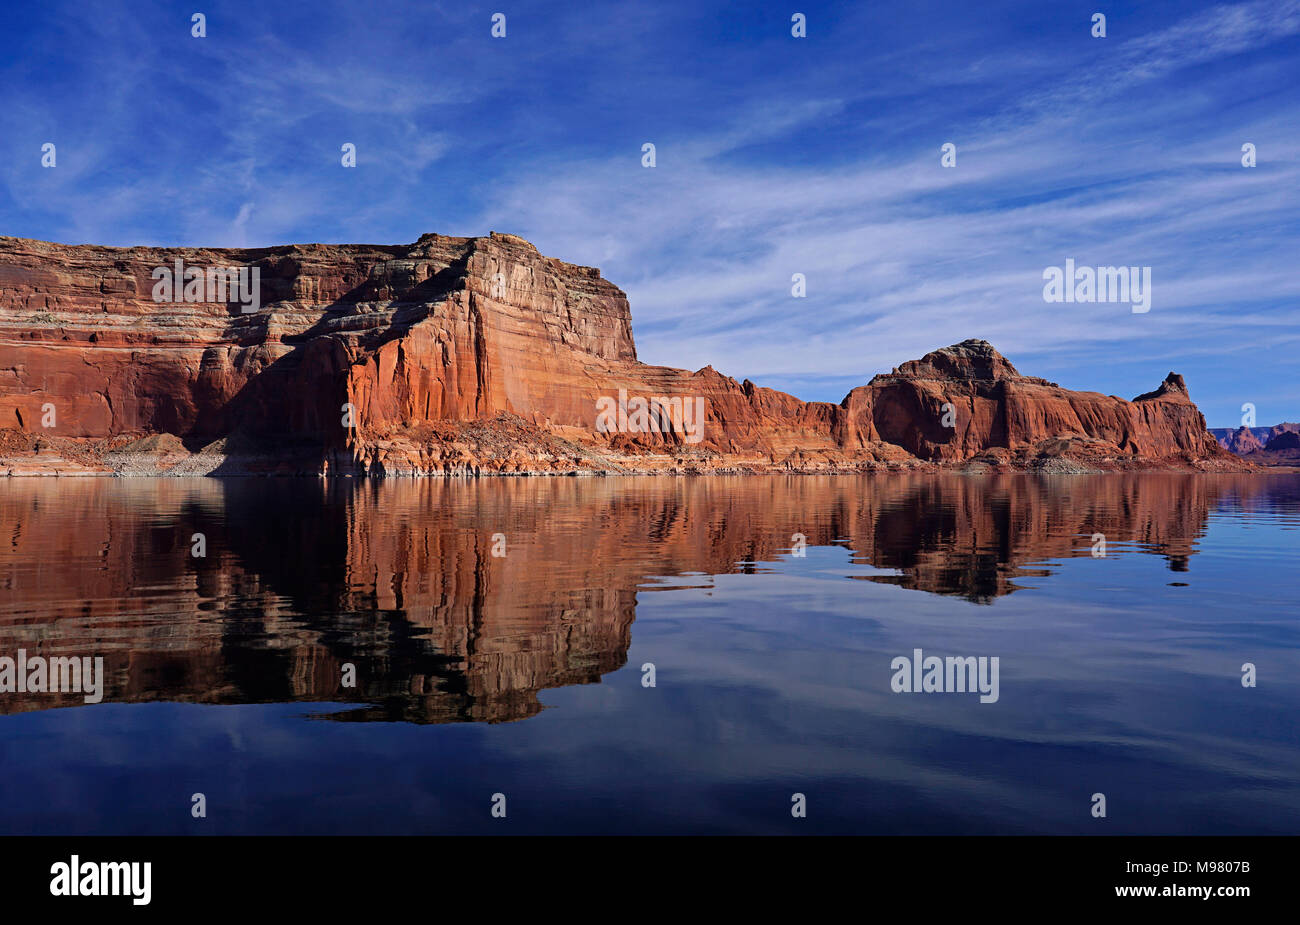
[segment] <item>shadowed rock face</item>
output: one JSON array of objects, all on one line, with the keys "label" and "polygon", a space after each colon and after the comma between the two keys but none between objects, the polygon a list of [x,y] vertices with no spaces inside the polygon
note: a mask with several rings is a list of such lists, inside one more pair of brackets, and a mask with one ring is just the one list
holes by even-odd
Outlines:
[{"label": "shadowed rock face", "polygon": [[[1092,556],[1092,535],[1103,533],[1111,547],[1163,556],[1173,572],[1190,570],[1210,513],[1223,504],[1266,510],[1283,490],[1266,478],[1155,473],[1072,476],[1008,474],[985,477],[917,472],[857,477],[719,477],[715,479],[390,480],[379,483],[259,480],[7,480],[0,497],[6,540],[0,551],[0,655],[101,656],[108,676],[103,702],[344,702],[355,707],[331,718],[429,723],[516,721],[538,713],[543,689],[594,682],[626,664],[638,594],[677,584],[708,585],[711,575],[779,569],[797,532],[812,546],[842,546],[844,574],[983,604],[1016,591],[1025,576],[1050,577],[1053,560]],[[83,704],[81,695],[0,693],[0,714]],[[206,534],[206,557],[190,555],[195,532]],[[344,664],[356,666],[356,688],[342,686]],[[493,533],[506,535],[505,557],[493,556]]]},{"label": "shadowed rock face", "polygon": [[1300,423],[1286,422],[1270,427],[1253,427],[1243,426],[1234,430],[1225,428],[1211,430],[1212,434],[1224,448],[1256,465],[1292,467],[1300,466]]},{"label": "shadowed rock face", "polygon": [[1300,430],[1286,430],[1281,428],[1297,426],[1285,424],[1274,428],[1265,445],[1261,448],[1246,455],[1248,461],[1259,465],[1295,467],[1300,466]]},{"label": "shadowed rock face", "polygon": [[1264,446],[1248,426],[1243,426],[1234,431],[1230,431],[1220,442],[1228,450],[1239,455],[1244,455],[1260,449]]},{"label": "shadowed rock face", "polygon": [[[1132,400],[1066,389],[1019,372],[988,343],[973,339],[930,353],[852,391],[841,403],[808,402],[706,369],[691,372],[637,362],[627,298],[595,270],[545,257],[520,237],[496,233],[479,239],[427,235],[406,246],[300,245],[245,250],[108,248],[0,239],[0,472],[35,473],[227,474],[254,471],[381,475],[503,472],[830,471],[969,464],[1034,468],[1247,468],[1210,437],[1181,377],[1171,373],[1158,389]],[[153,272],[179,261],[195,269],[250,265],[260,272],[260,310],[245,315],[236,303],[155,303]],[[671,413],[637,419],[635,401],[654,398],[686,404],[702,398],[705,417],[699,431]],[[600,427],[600,401],[627,396],[632,429]]]}]

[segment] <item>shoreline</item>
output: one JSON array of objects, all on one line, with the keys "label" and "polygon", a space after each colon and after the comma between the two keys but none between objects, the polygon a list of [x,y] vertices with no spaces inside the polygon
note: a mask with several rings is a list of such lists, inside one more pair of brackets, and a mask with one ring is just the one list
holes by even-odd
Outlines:
[{"label": "shoreline", "polygon": [[200,479],[267,478],[375,481],[396,480],[469,480],[503,478],[624,478],[647,477],[682,478],[792,476],[800,477],[917,474],[948,474],[974,477],[1025,474],[1052,476],[1150,474],[1199,475],[1256,475],[1300,473],[1300,466],[1255,466],[1248,468],[1217,468],[1141,465],[1101,467],[1083,465],[1030,466],[942,465],[924,463],[917,465],[868,466],[849,468],[788,468],[716,467],[705,469],[660,468],[609,470],[585,469],[510,470],[482,468],[450,471],[322,472],[271,470],[251,467],[222,472],[174,471],[170,470],[132,471],[74,468],[27,469],[23,471],[6,470],[0,463],[0,479]]}]

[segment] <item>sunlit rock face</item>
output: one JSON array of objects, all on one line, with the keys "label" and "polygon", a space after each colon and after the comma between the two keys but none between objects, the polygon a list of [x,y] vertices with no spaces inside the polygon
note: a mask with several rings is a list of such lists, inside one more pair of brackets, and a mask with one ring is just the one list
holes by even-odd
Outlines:
[{"label": "sunlit rock face", "polygon": [[[809,402],[704,368],[693,372],[637,362],[627,297],[596,270],[546,257],[517,236],[495,233],[478,239],[427,235],[410,245],[291,245],[261,249],[111,248],[0,238],[0,473],[445,475],[449,474],[776,471],[824,472],[962,465],[1070,470],[1129,468],[1250,469],[1216,443],[1178,374],[1134,400],[1070,390],[1020,373],[987,342],[972,339],[931,353],[857,387],[839,403]],[[255,270],[256,292],[249,305],[203,285],[159,294],[160,275],[182,268]]]},{"label": "sunlit rock face", "polygon": [[1227,428],[1211,429],[1213,435],[1224,448],[1258,466],[1300,467],[1300,423],[1284,422],[1270,427],[1252,427],[1244,425],[1238,428]]}]

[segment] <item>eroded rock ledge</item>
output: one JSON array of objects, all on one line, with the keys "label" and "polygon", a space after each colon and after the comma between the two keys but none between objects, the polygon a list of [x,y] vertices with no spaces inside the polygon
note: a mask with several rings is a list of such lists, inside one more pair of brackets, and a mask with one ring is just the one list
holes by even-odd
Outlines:
[{"label": "eroded rock ledge", "polygon": [[[826,472],[935,467],[1078,471],[1145,468],[1238,471],[1251,468],[1212,438],[1181,377],[1172,372],[1157,389],[1131,400],[1068,389],[1019,372],[986,341],[970,340],[926,354],[853,390],[839,403],[809,402],[704,368],[693,372],[637,362],[627,296],[593,269],[545,257],[520,237],[494,233],[474,239],[427,234],[411,245],[290,245],[260,249],[109,248],[0,237],[0,474],[209,475],[241,474],[418,475],[678,473],[774,471]],[[181,260],[188,267],[254,267],[260,275],[260,310],[245,315],[236,303],[155,302],[153,271]],[[664,415],[642,430],[601,426],[599,409],[620,397],[705,402],[702,428]]]}]

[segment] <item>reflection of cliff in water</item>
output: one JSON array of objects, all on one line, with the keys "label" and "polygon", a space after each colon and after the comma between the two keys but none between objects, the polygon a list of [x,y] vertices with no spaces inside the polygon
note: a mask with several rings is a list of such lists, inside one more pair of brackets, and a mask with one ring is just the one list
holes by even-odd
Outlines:
[{"label": "reflection of cliff in water", "polygon": [[[0,496],[9,542],[0,549],[0,654],[102,655],[106,671],[105,702],[356,702],[333,719],[439,722],[516,720],[536,714],[542,689],[592,682],[625,664],[638,591],[656,576],[753,570],[788,553],[794,533],[803,533],[811,546],[846,545],[855,560],[899,573],[870,579],[983,603],[1014,591],[1017,576],[1051,574],[1046,560],[1090,554],[1092,533],[1103,533],[1114,552],[1126,544],[1167,557],[1171,570],[1186,571],[1211,510],[1223,503],[1265,508],[1296,483],[1263,477],[1113,474],[1095,477],[943,476],[536,479],[357,483],[286,480],[7,480]],[[80,695],[0,694],[0,713],[80,704]],[[191,557],[191,535],[205,533],[207,557]],[[344,664],[356,665],[356,688],[340,686]],[[495,533],[505,534],[506,557],[492,556]]]},{"label": "reflection of cliff in water", "polygon": [[919,480],[908,488],[888,493],[858,528],[851,531],[852,547],[864,563],[899,570],[898,576],[871,576],[868,580],[897,584],[906,588],[962,597],[982,604],[1016,590],[1016,577],[1050,575],[1044,560],[1092,554],[1092,536],[1101,533],[1114,555],[1116,544],[1133,544],[1145,552],[1164,555],[1172,571],[1186,571],[1197,540],[1202,536],[1209,512],[1227,492],[1240,488],[1252,493],[1260,486],[1249,478],[1148,475],[1017,477],[982,479]]}]

